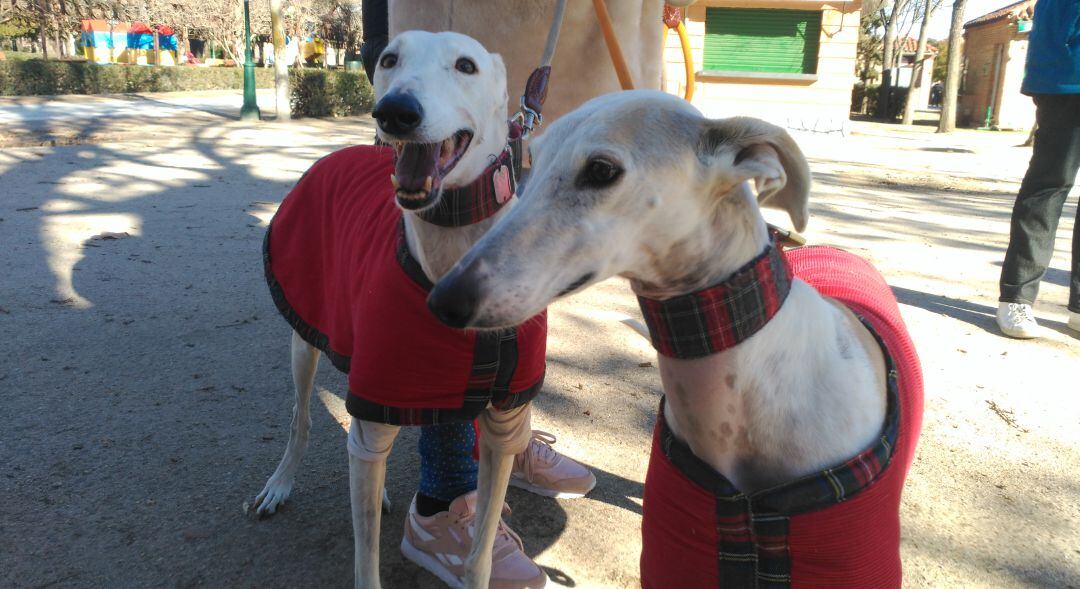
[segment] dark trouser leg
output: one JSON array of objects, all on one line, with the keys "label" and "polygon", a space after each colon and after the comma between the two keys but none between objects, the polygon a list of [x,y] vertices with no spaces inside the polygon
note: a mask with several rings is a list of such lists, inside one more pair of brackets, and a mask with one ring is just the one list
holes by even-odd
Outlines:
[{"label": "dark trouser leg", "polygon": [[388,5],[388,0],[363,0],[362,5],[363,44],[361,48],[361,57],[365,71],[369,81],[373,81],[373,75],[376,68],[378,58],[389,42]]},{"label": "dark trouser leg", "polygon": [[389,40],[387,36],[382,36],[364,42],[360,50],[362,62],[369,82],[373,82],[373,77],[377,64],[377,60],[380,55],[387,45]]},{"label": "dark trouser leg", "polygon": [[[1052,257],[1057,227],[1064,203],[1074,183],[1080,163],[1080,95],[1041,95],[1036,98],[1038,127],[1035,136],[1033,154],[1012,213],[1010,240],[1003,265],[1000,280],[1000,301],[1033,304],[1038,294],[1039,283]],[[1077,270],[1077,258],[1080,254],[1079,234],[1074,231],[1072,286],[1070,307],[1080,311],[1080,277]]]},{"label": "dark trouser leg", "polygon": [[1080,202],[1078,202],[1077,212],[1074,224],[1072,250],[1072,260],[1068,309],[1073,312],[1080,313]]}]

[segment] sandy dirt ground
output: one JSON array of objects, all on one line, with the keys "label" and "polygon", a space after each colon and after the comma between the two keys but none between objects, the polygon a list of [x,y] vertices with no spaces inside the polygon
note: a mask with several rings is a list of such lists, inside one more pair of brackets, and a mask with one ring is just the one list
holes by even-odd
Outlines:
[{"label": "sandy dirt ground", "polygon": [[[263,281],[260,251],[265,224],[288,189],[313,161],[332,150],[372,139],[367,119],[249,125],[201,115],[188,121],[148,119],[111,142],[0,149],[0,457],[0,585],[8,587],[347,587],[352,581],[344,406],[345,379],[324,361],[318,376],[310,450],[287,508],[269,520],[248,519],[241,507],[261,489],[284,449],[292,400],[288,366],[288,326],[277,315]],[[1020,135],[965,132],[943,138],[919,128],[854,124],[855,135],[800,136],[815,174],[810,241],[839,245],[871,258],[893,286],[924,363],[927,399],[922,438],[903,504],[903,553],[908,587],[1080,587],[1080,339],[1064,325],[1069,245],[1077,203],[1072,197],[1059,230],[1058,248],[1036,308],[1048,335],[1037,341],[1012,341],[997,335],[992,317],[1011,204],[1029,155]],[[660,387],[649,345],[610,317],[612,313],[639,313],[623,281],[612,280],[552,307],[549,376],[534,412],[535,426],[558,435],[557,448],[593,467],[600,483],[588,499],[551,500],[510,489],[511,524],[558,587],[636,587],[642,488]],[[382,528],[383,579],[390,588],[440,587],[439,581],[401,558],[398,548],[406,507],[417,482],[416,431],[404,431],[389,464],[388,489],[394,505]],[[95,127],[101,137],[109,134],[99,121],[72,122]]]}]

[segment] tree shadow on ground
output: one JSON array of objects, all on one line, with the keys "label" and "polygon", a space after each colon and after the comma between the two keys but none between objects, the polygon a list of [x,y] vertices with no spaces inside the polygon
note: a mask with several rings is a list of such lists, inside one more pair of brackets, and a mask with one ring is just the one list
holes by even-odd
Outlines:
[{"label": "tree shadow on ground", "polygon": [[[1071,272],[1052,267],[1048,267],[1041,281],[1063,287],[1068,288],[1071,276]],[[991,264],[1000,268],[1004,263],[1001,261],[995,261]]]},{"label": "tree shadow on ground", "polygon": [[942,153],[956,153],[975,154],[976,152],[970,149],[953,147],[922,147],[918,150],[924,151]]},{"label": "tree shadow on ground", "polygon": [[[971,325],[994,335],[1001,335],[996,323],[996,307],[974,303],[940,295],[932,294],[896,286],[891,286],[893,291],[899,303],[920,308],[939,315],[944,315]],[[1076,339],[1080,339],[1080,334],[1064,323],[1043,318],[1038,321],[1040,325]]]},{"label": "tree shadow on ground", "polygon": [[[1040,464],[1010,458],[1010,451],[997,440],[940,437],[926,440],[920,442],[919,455],[929,455],[927,445],[937,446],[946,456],[933,463],[917,461],[909,478],[904,497],[902,547],[905,564],[905,586],[925,587],[941,586],[943,568],[954,572],[945,578],[965,578],[965,586],[1018,587],[1080,587],[1080,570],[1069,564],[1072,551],[1070,540],[1075,534],[1070,508],[1041,493],[1041,489],[1056,488],[1066,497],[1080,496],[1080,485],[1070,471],[1059,469],[1055,464]],[[1018,521],[1028,535],[1015,548],[1000,553],[996,545],[1005,538],[1015,538]],[[910,498],[922,494],[928,485],[939,487],[941,503],[917,503]],[[1039,442],[1040,438],[1025,432],[1026,441],[1017,441],[1017,446]],[[973,534],[992,540],[979,541]],[[1069,552],[1062,559],[1062,547]]]},{"label": "tree shadow on ground", "polygon": [[[332,415],[315,401],[309,451],[286,510],[267,521],[248,520],[240,507],[260,490],[284,450],[292,402],[287,324],[278,317],[263,280],[261,250],[265,221],[301,173],[326,152],[370,137],[370,124],[298,122],[288,127],[244,127],[220,119],[176,131],[165,120],[148,121],[141,131],[156,141],[0,151],[0,229],[5,237],[0,258],[0,323],[21,338],[3,338],[0,354],[12,361],[0,368],[0,381],[21,394],[4,396],[2,411],[11,417],[0,490],[8,499],[0,508],[5,531],[0,542],[0,584],[12,586],[76,585],[85,587],[193,585],[290,587],[344,585],[352,576],[352,544],[344,431]],[[383,524],[382,553],[388,587],[438,587],[439,580],[404,561],[398,550],[404,514],[416,484],[415,433],[403,432],[392,457],[389,489],[396,506]],[[541,552],[557,539],[566,519],[557,504],[548,510],[551,534],[529,541],[532,553]],[[318,382],[343,392],[345,380],[324,361]],[[96,132],[101,122],[88,119],[77,134]]]}]

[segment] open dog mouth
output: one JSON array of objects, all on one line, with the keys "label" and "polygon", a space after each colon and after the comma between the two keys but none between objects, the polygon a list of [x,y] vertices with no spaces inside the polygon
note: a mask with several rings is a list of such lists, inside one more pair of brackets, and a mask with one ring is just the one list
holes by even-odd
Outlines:
[{"label": "open dog mouth", "polygon": [[418,210],[429,206],[437,199],[444,179],[454,168],[470,145],[473,133],[467,130],[460,130],[450,137],[439,142],[429,143],[390,141],[396,153],[395,172],[391,177],[399,206],[409,210]]}]

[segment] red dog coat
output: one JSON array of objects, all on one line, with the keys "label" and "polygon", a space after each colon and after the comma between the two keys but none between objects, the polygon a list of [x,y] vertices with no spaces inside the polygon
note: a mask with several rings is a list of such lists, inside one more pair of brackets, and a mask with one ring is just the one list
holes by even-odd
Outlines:
[{"label": "red dog coat", "polygon": [[500,332],[478,332],[453,329],[437,321],[427,308],[426,299],[432,285],[406,247],[402,214],[395,202],[390,176],[393,171],[393,149],[360,145],[335,152],[313,165],[283,202],[270,225],[264,243],[264,262],[267,281],[278,309],[304,340],[326,353],[336,367],[349,375],[348,410],[357,419],[409,426],[472,419],[490,402],[499,409],[509,409],[530,401],[541,388],[545,371],[546,315],[535,316],[517,329]]},{"label": "red dog coat", "polygon": [[645,488],[641,568],[642,586],[648,589],[745,588],[841,589],[900,588],[901,582],[899,506],[903,484],[914,454],[923,408],[923,388],[920,364],[888,285],[870,264],[855,255],[828,247],[805,247],[785,252],[792,274],[852,309],[873,330],[885,352],[888,372],[888,410],[879,440],[848,462],[784,485],[749,495],[741,494],[729,481],[691,453],[688,446],[674,437],[660,414],[657,423]]}]

